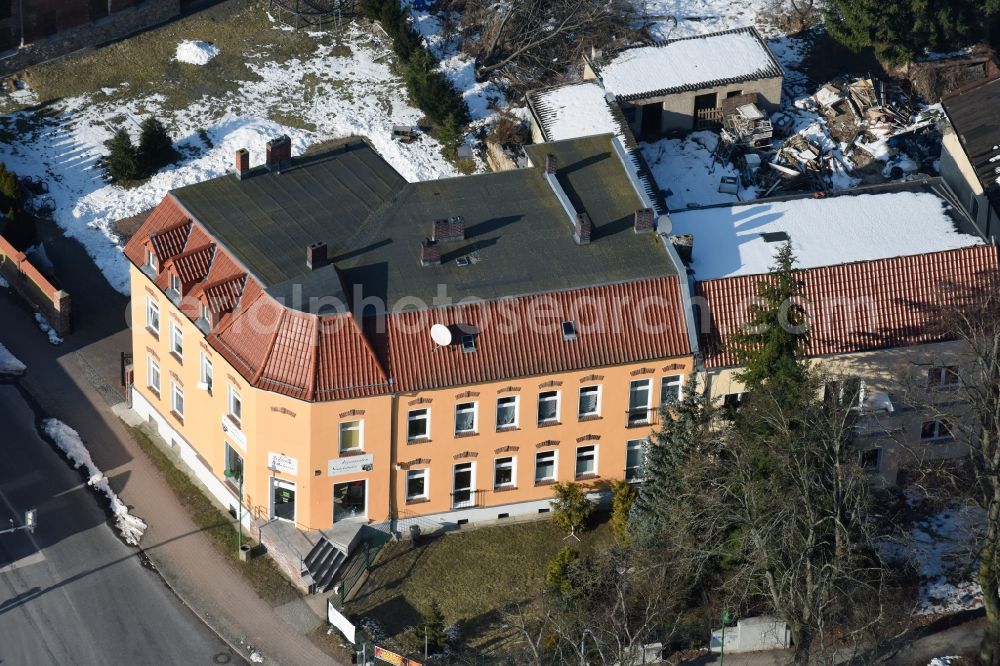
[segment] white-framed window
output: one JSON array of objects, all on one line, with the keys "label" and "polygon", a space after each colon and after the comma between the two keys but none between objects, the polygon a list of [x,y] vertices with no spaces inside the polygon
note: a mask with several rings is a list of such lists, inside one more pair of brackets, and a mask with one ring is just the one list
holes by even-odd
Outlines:
[{"label": "white-framed window", "polygon": [[341,453],[360,450],[363,449],[363,420],[343,421],[339,426],[339,449]]},{"label": "white-framed window", "polygon": [[578,407],[578,418],[599,416],[600,412],[600,402],[601,392],[599,384],[594,386],[580,387]]},{"label": "white-framed window", "polygon": [[544,451],[536,453],[535,460],[535,482],[539,483],[555,481],[557,477],[557,467],[556,465],[557,451]]},{"label": "white-framed window", "polygon": [[426,408],[409,410],[407,417],[407,440],[412,441],[428,439],[430,431],[429,425],[430,417],[430,410]]},{"label": "white-framed window", "polygon": [[159,396],[161,383],[160,380],[160,369],[158,364],[152,356],[147,356],[147,386]]},{"label": "white-framed window", "polygon": [[559,421],[559,412],[560,392],[556,390],[554,391],[544,391],[539,393],[538,398],[538,417],[537,422],[540,424],[555,423]]},{"label": "white-framed window", "polygon": [[723,399],[723,405],[726,415],[733,416],[740,409],[743,403],[749,398],[749,392],[726,393]]},{"label": "white-framed window", "polygon": [[475,476],[475,464],[471,462],[464,462],[462,463],[456,463],[453,467],[453,480],[452,503],[453,508],[462,508],[476,505]]},{"label": "white-framed window", "polygon": [[208,305],[204,304],[201,307],[201,319],[207,322],[211,323],[211,311]]},{"label": "white-framed window", "polygon": [[866,385],[864,380],[859,378],[846,378],[848,379],[837,380],[826,383],[824,387],[824,399],[842,405],[854,408],[859,407],[864,404],[866,396]]},{"label": "white-framed window", "polygon": [[945,420],[930,420],[922,423],[920,437],[922,441],[938,441],[951,440],[953,437],[950,426]]},{"label": "white-framed window", "polygon": [[204,352],[201,352],[200,357],[200,382],[210,394],[212,390],[213,380],[213,369],[212,362],[208,355]]},{"label": "white-framed window", "polygon": [[651,380],[647,379],[630,381],[629,395],[628,418],[628,425],[639,425],[649,423],[650,421],[651,401]]},{"label": "white-framed window", "polygon": [[170,322],[170,351],[180,359],[183,359],[183,333],[180,326],[175,322]]},{"label": "white-framed window", "polygon": [[579,478],[597,474],[597,447],[594,445],[579,446],[576,451],[575,476]]},{"label": "white-framed window", "polygon": [[457,403],[455,410],[455,434],[469,434],[477,432],[477,402]]},{"label": "white-framed window", "polygon": [[864,469],[870,471],[877,471],[880,469],[882,456],[882,449],[878,447],[859,451],[859,465]]},{"label": "white-framed window", "polygon": [[495,459],[494,466],[494,488],[499,489],[516,487],[516,458],[512,456],[508,457],[503,457]]},{"label": "white-framed window", "polygon": [[227,442],[225,444],[225,470],[231,472],[231,477],[227,474],[227,478],[231,478],[232,482],[238,484],[239,480],[243,478],[243,456]]},{"label": "white-framed window", "polygon": [[228,417],[239,427],[241,427],[242,411],[242,403],[240,394],[236,388],[229,384],[228,391]]},{"label": "white-framed window", "polygon": [[181,281],[178,275],[170,273],[169,278],[169,288],[174,291],[179,295],[181,292]]},{"label": "white-framed window", "polygon": [[928,368],[927,377],[927,383],[928,387],[941,388],[953,387],[959,385],[960,381],[957,366],[936,366]]},{"label": "white-framed window", "polygon": [[496,427],[498,431],[507,428],[515,428],[518,424],[518,396],[505,396],[497,398],[496,409]]},{"label": "white-framed window", "polygon": [[642,469],[644,461],[646,448],[648,444],[647,440],[641,439],[631,440],[626,442],[626,453],[625,472],[624,477],[627,482],[636,482],[642,480]]},{"label": "white-framed window", "polygon": [[667,403],[681,400],[683,388],[683,375],[668,375],[663,377],[661,381],[661,392],[660,403]]},{"label": "white-framed window", "polygon": [[159,264],[158,259],[155,253],[152,249],[147,249],[146,254],[146,263],[154,272],[158,271]]},{"label": "white-framed window", "polygon": [[147,297],[146,320],[146,328],[157,336],[159,336],[160,328],[159,310],[158,303],[150,297]]},{"label": "white-framed window", "polygon": [[184,417],[184,397],[183,388],[174,382],[171,382],[171,409],[177,416]]},{"label": "white-framed window", "polygon": [[407,471],[406,478],[406,500],[408,501],[428,499],[429,495],[429,469],[414,469]]}]

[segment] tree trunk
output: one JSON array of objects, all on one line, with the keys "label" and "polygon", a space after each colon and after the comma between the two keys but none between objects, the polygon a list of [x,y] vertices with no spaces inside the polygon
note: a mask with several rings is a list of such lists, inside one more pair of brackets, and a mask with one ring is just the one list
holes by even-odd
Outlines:
[{"label": "tree trunk", "polygon": [[793,660],[795,664],[808,664],[809,660],[813,636],[811,628],[801,624],[796,623],[790,625],[792,641],[794,645],[794,653]]},{"label": "tree trunk", "polygon": [[[980,648],[980,663],[984,666],[1000,666],[1000,592],[998,592],[1000,573],[997,569],[996,560],[996,528],[990,528],[985,546],[980,553],[980,562],[978,576],[982,592],[984,608],[986,613],[986,622],[983,639]],[[996,511],[992,510],[988,513],[995,522]]]}]

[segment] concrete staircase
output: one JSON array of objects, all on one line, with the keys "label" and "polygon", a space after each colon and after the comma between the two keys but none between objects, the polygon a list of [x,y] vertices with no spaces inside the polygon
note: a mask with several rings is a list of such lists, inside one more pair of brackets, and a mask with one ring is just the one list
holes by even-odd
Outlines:
[{"label": "concrete staircase", "polygon": [[337,574],[341,566],[347,558],[348,553],[330,542],[325,536],[322,535],[304,559],[303,563],[314,583],[316,593],[324,593],[333,588]]}]

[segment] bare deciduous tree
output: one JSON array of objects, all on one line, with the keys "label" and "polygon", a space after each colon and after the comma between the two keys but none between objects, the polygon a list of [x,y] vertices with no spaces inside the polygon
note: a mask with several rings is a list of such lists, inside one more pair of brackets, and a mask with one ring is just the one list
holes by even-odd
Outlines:
[{"label": "bare deciduous tree", "polygon": [[939,325],[939,334],[958,343],[952,352],[929,364],[926,358],[914,359],[914,366],[903,380],[906,402],[920,411],[929,422],[942,424],[961,456],[959,460],[933,460],[927,447],[911,449],[914,462],[911,470],[930,482],[926,486],[931,494],[944,494],[953,499],[973,502],[983,510],[986,516],[982,529],[968,535],[970,553],[978,563],[976,573],[986,614],[986,624],[980,651],[980,662],[989,666],[1000,664],[1000,506],[1000,289],[1000,276],[992,272],[975,287],[948,286],[947,306],[935,308],[933,314]]},{"label": "bare deciduous tree", "polygon": [[[592,46],[602,47],[616,38],[622,39],[630,34],[634,6],[624,0],[524,0],[497,2],[490,0],[468,0],[461,15],[464,32],[472,39],[466,39],[466,49],[477,59],[479,76],[484,77],[502,68],[513,75],[535,72],[564,73],[568,67],[578,62],[581,55]],[[527,78],[534,79],[538,77],[528,73]]]}]

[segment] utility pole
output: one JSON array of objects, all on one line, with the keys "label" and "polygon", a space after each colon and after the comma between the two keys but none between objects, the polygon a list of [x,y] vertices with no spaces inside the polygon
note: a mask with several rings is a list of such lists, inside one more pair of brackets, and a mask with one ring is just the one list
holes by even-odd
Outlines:
[{"label": "utility pole", "polygon": [[27,530],[29,533],[33,533],[35,528],[37,525],[37,513],[36,509],[28,509],[24,515],[24,524],[20,526],[15,527],[13,518],[9,519],[10,528],[2,530],[0,530],[0,534],[4,534],[11,533],[23,530]]},{"label": "utility pole", "polygon": [[722,627],[720,651],[720,659],[719,666],[724,666],[725,635],[726,624],[731,620],[728,611],[724,609],[721,617]]}]

